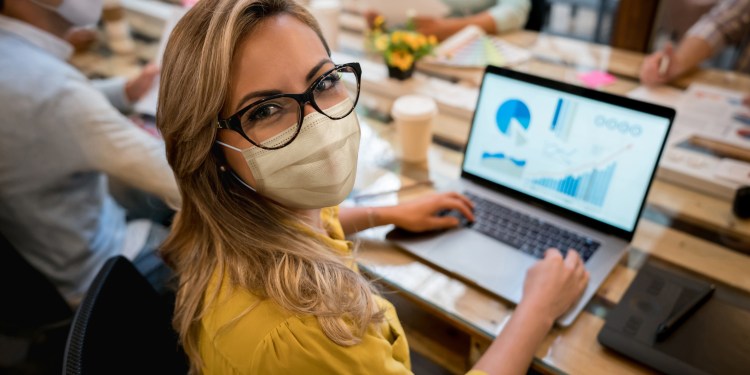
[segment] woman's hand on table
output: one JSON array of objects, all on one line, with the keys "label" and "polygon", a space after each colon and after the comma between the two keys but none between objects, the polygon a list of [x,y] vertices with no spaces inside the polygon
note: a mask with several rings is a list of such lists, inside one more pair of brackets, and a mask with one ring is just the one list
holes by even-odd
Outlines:
[{"label": "woman's hand on table", "polygon": [[396,206],[384,207],[378,208],[377,213],[382,224],[393,224],[401,228],[414,232],[421,232],[426,231],[452,228],[458,226],[460,222],[456,217],[450,216],[437,216],[441,211],[450,210],[456,211],[470,221],[474,221],[473,208],[473,204],[467,197],[455,192],[449,192],[445,193],[438,193],[416,199]]}]

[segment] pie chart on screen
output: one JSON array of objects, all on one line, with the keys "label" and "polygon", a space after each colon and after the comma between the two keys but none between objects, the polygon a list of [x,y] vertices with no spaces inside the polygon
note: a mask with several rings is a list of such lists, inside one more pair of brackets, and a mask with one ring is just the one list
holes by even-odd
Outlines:
[{"label": "pie chart on screen", "polygon": [[531,115],[529,109],[525,103],[517,99],[511,99],[502,103],[498,109],[496,115],[497,126],[502,133],[508,135],[510,134],[510,129],[515,125],[516,127],[520,126],[525,130],[530,126]]}]

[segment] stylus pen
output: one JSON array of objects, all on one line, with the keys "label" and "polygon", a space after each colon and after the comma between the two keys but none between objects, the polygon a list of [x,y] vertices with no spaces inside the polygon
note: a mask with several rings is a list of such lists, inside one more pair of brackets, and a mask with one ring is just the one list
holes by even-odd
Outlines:
[{"label": "stylus pen", "polygon": [[682,309],[668,318],[657,327],[656,336],[656,341],[662,341],[667,337],[682,323],[699,308],[711,297],[715,290],[715,286],[710,284],[709,288]]},{"label": "stylus pen", "polygon": [[661,57],[658,70],[659,70],[659,74],[661,77],[665,77],[669,68],[670,60],[669,56],[665,55]]}]

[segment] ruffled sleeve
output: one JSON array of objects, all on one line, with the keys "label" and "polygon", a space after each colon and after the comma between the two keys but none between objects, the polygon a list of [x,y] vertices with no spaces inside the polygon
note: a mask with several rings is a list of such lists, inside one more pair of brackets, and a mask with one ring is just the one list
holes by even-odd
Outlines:
[{"label": "ruffled sleeve", "polygon": [[[411,374],[408,346],[397,318],[382,324],[377,327],[371,326],[359,344],[347,347],[338,345],[325,336],[315,317],[290,317],[268,334],[253,353],[251,373],[258,374],[274,373],[285,374],[381,374],[386,375]],[[390,310],[385,316],[396,318]]]}]

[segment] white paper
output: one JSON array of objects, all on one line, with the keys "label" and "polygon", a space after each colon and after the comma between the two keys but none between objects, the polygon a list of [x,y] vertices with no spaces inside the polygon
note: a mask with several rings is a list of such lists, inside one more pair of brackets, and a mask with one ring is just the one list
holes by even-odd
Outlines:
[{"label": "white paper", "polygon": [[[154,81],[152,86],[149,90],[139,101],[134,104],[133,108],[135,112],[152,116],[156,116],[157,105],[158,101],[159,79],[158,76]],[[187,11],[187,9],[180,8],[173,11],[171,16],[165,24],[156,58],[157,65],[161,66],[162,58],[171,32],[181,18]]]},{"label": "white paper", "polygon": [[667,86],[657,86],[653,87],[645,86],[640,86],[626,94],[627,97],[634,99],[652,103],[673,108],[677,106],[682,98],[683,94],[682,90],[681,90]]},{"label": "white paper", "polygon": [[530,59],[532,55],[530,51],[506,42],[495,36],[487,35],[480,27],[473,25],[469,25],[442,42],[436,49],[434,55],[425,57],[423,63],[465,68],[483,68],[488,65],[505,66],[516,65]]},{"label": "white paper", "polygon": [[725,179],[743,185],[750,185],[750,163],[745,162],[732,159],[725,158],[720,161],[714,173],[715,177]]},{"label": "white paper", "polygon": [[405,24],[410,16],[441,17],[447,16],[450,12],[450,8],[440,0],[362,0],[362,11],[375,11],[384,17],[387,25],[392,26],[401,25]]},{"label": "white paper", "polygon": [[737,118],[743,116],[750,117],[750,110],[741,103],[745,94],[739,91],[724,89],[719,87],[702,84],[692,84],[685,93],[677,108],[677,117],[675,121],[675,126],[687,130],[693,135],[742,148],[750,148],[750,139],[741,136],[739,131],[750,129],[750,125],[742,122]]}]

